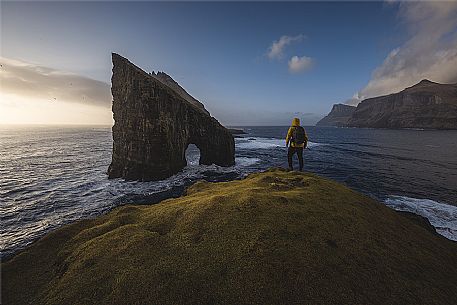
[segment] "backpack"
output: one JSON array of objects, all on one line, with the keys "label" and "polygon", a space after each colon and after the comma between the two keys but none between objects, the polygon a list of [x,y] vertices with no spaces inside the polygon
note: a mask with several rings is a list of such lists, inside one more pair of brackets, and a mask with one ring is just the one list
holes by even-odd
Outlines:
[{"label": "backpack", "polygon": [[296,126],[293,131],[292,134],[292,142],[299,145],[304,143],[306,140],[305,131],[303,127],[301,126]]}]

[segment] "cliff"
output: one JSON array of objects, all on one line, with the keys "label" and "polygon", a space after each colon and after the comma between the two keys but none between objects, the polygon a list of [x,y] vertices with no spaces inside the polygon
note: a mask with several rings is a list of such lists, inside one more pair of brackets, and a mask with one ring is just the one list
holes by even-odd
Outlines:
[{"label": "cliff", "polygon": [[271,170],[264,173],[251,174],[246,179],[222,183],[198,182],[188,189],[186,196],[147,206],[131,205],[120,207],[101,217],[71,224],[49,234],[6,262],[2,263],[2,294],[4,304],[267,304],[454,304],[457,297],[457,244],[433,233],[433,231],[371,199],[339,184],[312,174]]},{"label": "cliff", "polygon": [[414,128],[437,129],[457,129],[457,84],[439,84],[426,80],[421,81],[421,82],[398,93],[367,99],[361,102],[357,107],[346,126],[355,127],[394,128]]},{"label": "cliff", "polygon": [[356,108],[357,107],[353,106],[342,104],[335,104],[332,108],[331,112],[317,123],[316,126],[330,126],[341,127],[346,126],[347,123]]},{"label": "cliff", "polygon": [[159,72],[155,73],[153,72],[148,75],[150,75],[169,87],[176,92],[180,96],[187,101],[203,111],[207,114],[209,115],[209,113],[205,108],[203,104],[189,94],[188,94],[186,90],[179,85],[174,79],[164,72]]},{"label": "cliff", "polygon": [[128,180],[158,180],[166,178],[180,171],[186,166],[185,151],[189,144],[195,144],[200,150],[200,164],[209,165],[213,163],[222,166],[230,166],[234,164],[234,140],[230,132],[215,119],[211,117],[201,104],[193,98],[167,75],[163,73],[153,74],[148,74],[121,56],[113,53],[112,57],[113,63],[112,88],[113,102],[112,110],[115,123],[113,127],[113,148],[112,161],[108,170],[109,178],[117,178],[121,177]]}]

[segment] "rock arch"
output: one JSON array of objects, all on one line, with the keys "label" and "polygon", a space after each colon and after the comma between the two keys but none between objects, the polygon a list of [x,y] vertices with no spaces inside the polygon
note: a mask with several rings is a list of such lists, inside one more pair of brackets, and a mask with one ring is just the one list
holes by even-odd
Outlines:
[{"label": "rock arch", "polygon": [[112,109],[115,122],[113,129],[113,148],[112,161],[108,171],[109,178],[116,178],[120,177],[130,180],[140,180],[144,181],[164,179],[180,171],[186,166],[185,151],[189,144],[194,144],[200,149],[200,164],[211,165],[230,166],[234,164],[234,140],[229,130],[224,127],[204,109],[203,105],[194,99],[190,100],[186,91],[176,84],[182,91],[174,90],[173,86],[161,81],[159,76],[153,73],[148,74],[118,54],[112,53],[113,65],[112,86],[113,104]]},{"label": "rock arch", "polygon": [[191,144],[188,145],[185,151],[185,157],[187,162],[187,166],[192,165],[199,164],[200,159],[201,155],[200,150],[196,145],[191,143]]}]

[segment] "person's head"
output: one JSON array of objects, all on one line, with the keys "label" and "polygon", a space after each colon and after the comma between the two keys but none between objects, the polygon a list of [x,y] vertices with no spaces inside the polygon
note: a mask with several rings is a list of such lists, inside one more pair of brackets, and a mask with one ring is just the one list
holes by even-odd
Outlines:
[{"label": "person's head", "polygon": [[298,118],[293,118],[292,122],[292,126],[300,126],[300,119]]}]

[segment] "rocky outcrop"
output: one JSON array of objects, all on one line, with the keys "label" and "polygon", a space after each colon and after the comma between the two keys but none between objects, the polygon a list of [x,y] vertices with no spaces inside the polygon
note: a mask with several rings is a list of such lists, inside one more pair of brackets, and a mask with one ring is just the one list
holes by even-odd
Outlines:
[{"label": "rocky outcrop", "polygon": [[115,122],[113,129],[113,147],[112,162],[108,170],[109,179],[121,177],[130,180],[158,180],[166,178],[182,170],[186,165],[185,151],[189,144],[195,144],[200,150],[200,164],[211,165],[230,166],[234,164],[234,140],[229,131],[225,128],[214,118],[210,116],[203,106],[189,101],[184,90],[167,75],[148,74],[121,56],[113,53],[112,57],[113,65],[112,86],[113,104],[112,109]]},{"label": "rocky outcrop", "polygon": [[457,84],[440,84],[432,82],[428,80],[423,81],[398,93],[367,99],[361,102],[357,107],[346,126],[355,127],[392,128],[414,128],[437,129],[457,129]]},{"label": "rocky outcrop", "polygon": [[334,104],[330,113],[325,117],[318,122],[317,122],[316,126],[326,126],[341,127],[346,126],[347,123],[356,108],[357,107],[343,104]]},{"label": "rocky outcrop", "polygon": [[242,129],[232,128],[228,128],[229,132],[233,135],[234,138],[240,138],[244,137],[242,135],[248,134]]},{"label": "rocky outcrop", "polygon": [[233,135],[243,134],[247,134],[243,129],[233,128],[228,128],[228,129],[231,133]]}]

